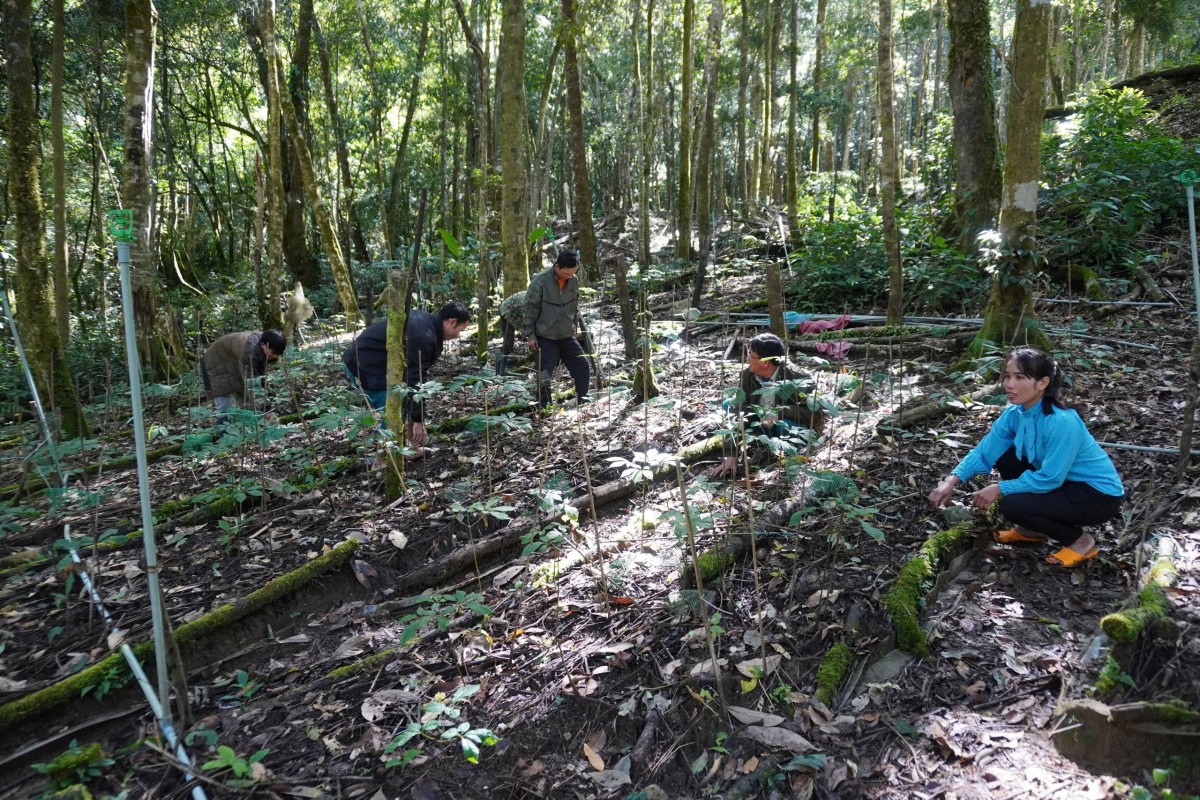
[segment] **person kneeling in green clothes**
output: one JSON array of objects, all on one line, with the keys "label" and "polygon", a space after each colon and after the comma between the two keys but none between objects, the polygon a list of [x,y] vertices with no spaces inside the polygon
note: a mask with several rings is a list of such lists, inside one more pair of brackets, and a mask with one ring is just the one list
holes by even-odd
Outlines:
[{"label": "person kneeling in green clothes", "polygon": [[[734,400],[725,404],[726,410],[740,412],[746,419],[745,431],[749,434],[764,434],[775,439],[788,434],[794,426],[803,426],[819,433],[824,427],[825,415],[822,410],[809,407],[806,395],[795,387],[794,382],[807,380],[807,376],[786,360],[786,347],[779,337],[771,333],[762,333],[751,338],[747,345],[748,353],[747,367],[742,371],[740,383]],[[722,462],[710,471],[710,476],[719,477],[735,473],[740,458],[735,454],[724,457]]]}]

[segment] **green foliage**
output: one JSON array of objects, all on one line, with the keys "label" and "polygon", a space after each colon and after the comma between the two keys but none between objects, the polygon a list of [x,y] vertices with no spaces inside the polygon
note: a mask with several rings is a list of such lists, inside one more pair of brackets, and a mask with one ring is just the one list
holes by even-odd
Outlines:
[{"label": "green foliage", "polygon": [[450,594],[431,595],[419,598],[420,606],[415,614],[407,615],[398,621],[406,626],[401,633],[399,645],[406,645],[425,629],[434,625],[441,631],[448,630],[452,622],[456,617],[469,611],[485,617],[492,615],[491,607],[483,603],[483,596],[477,593],[467,593],[460,590]]},{"label": "green foliage", "polygon": [[132,675],[123,661],[115,661],[104,673],[97,683],[83,687],[80,696],[86,696],[90,693],[97,699],[101,698],[113,691],[129,684],[132,680]]},{"label": "green foliage", "polygon": [[219,698],[226,707],[239,706],[251,700],[254,695],[263,688],[262,682],[252,678],[245,670],[237,669],[233,675],[219,678],[214,681],[214,688],[221,688],[228,687],[230,691]]},{"label": "green foliage", "polygon": [[1047,189],[1044,196],[1046,210],[1039,219],[1046,255],[1052,263],[1079,261],[1109,278],[1119,275],[1123,266],[1138,261],[1141,235],[1180,223],[1186,208],[1183,190],[1175,179],[1182,169],[1194,166],[1197,160],[1178,139],[1170,136],[1148,115],[1147,100],[1138,90],[1101,90],[1083,98],[1076,113],[1077,129],[1052,136],[1045,166]]},{"label": "green foliage", "polygon": [[465,700],[480,690],[480,684],[462,685],[449,697],[440,692],[422,706],[423,713],[420,720],[412,722],[386,745],[383,752],[388,755],[404,748],[400,756],[389,759],[384,765],[389,768],[405,767],[421,754],[426,742],[445,742],[458,741],[464,758],[472,764],[477,764],[482,747],[494,745],[500,738],[488,728],[473,728],[468,721],[459,721],[463,710],[461,706]]},{"label": "green foliage", "polygon": [[1100,696],[1107,696],[1119,690],[1122,686],[1132,689],[1137,689],[1136,683],[1115,658],[1110,654],[1099,674],[1095,686],[1095,693]]},{"label": "green foliage", "polygon": [[49,790],[56,791],[77,784],[86,783],[101,776],[106,768],[111,766],[115,763],[104,751],[99,743],[93,743],[83,748],[79,747],[76,740],[71,740],[67,750],[50,762],[31,764],[34,770],[46,776]]},{"label": "green foliage", "polygon": [[207,771],[230,771],[236,779],[249,779],[254,777],[254,765],[261,761],[268,755],[270,751],[262,748],[248,757],[243,757],[231,748],[225,745],[218,745],[217,750],[217,757],[203,764],[201,768]]}]

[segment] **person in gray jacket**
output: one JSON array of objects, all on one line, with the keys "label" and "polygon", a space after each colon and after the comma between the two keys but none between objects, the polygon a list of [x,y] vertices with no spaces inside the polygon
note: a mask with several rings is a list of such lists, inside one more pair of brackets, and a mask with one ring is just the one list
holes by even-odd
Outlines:
[{"label": "person in gray jacket", "polygon": [[204,386],[209,396],[214,402],[218,421],[223,419],[231,406],[235,404],[240,408],[255,408],[256,404],[251,381],[260,377],[265,390],[267,367],[281,356],[286,347],[286,339],[280,331],[272,329],[265,331],[250,331],[228,334],[219,338],[206,349],[199,362]]},{"label": "person in gray jacket", "polygon": [[553,374],[560,361],[565,365],[575,384],[577,402],[581,402],[587,397],[590,380],[590,368],[583,349],[576,335],[579,321],[579,282],[577,277],[578,261],[575,251],[563,248],[550,268],[534,276],[526,292],[524,310],[524,329],[531,349],[538,361],[538,408],[544,408],[550,403]]}]

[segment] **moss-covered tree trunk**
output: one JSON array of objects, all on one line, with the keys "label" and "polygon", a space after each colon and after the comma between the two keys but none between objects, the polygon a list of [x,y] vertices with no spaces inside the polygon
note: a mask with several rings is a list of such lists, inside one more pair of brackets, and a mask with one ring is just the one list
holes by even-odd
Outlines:
[{"label": "moss-covered tree trunk", "polygon": [[[282,92],[273,69],[267,69],[266,74],[268,113],[266,140],[265,201],[267,270],[260,306],[260,323],[264,329],[282,327],[280,295],[282,281],[284,232],[283,228],[284,208],[284,188],[281,137],[283,133],[281,105]],[[276,59],[274,29],[274,0],[263,0],[259,24],[269,65]]]},{"label": "moss-covered tree trunk", "polygon": [[903,283],[898,221],[896,214],[896,203],[899,187],[898,160],[894,108],[894,73],[892,49],[892,23],[891,0],[879,0],[878,77],[878,99],[881,140],[881,212],[884,246],[887,257],[889,276],[889,288],[887,310],[887,325],[900,325],[903,315]]},{"label": "moss-covered tree trunk", "polygon": [[748,165],[747,134],[748,89],[750,80],[749,57],[749,0],[741,0],[740,6],[739,29],[738,83],[736,132],[737,137],[736,152],[737,198],[746,212],[753,209],[754,199],[749,189],[750,181]]},{"label": "moss-covered tree trunk", "polygon": [[766,287],[766,296],[769,314],[771,332],[778,336],[786,345],[787,339],[787,331],[784,313],[784,299],[780,267],[777,261],[771,260],[766,263],[765,269]]},{"label": "moss-covered tree trunk", "polygon": [[692,190],[690,169],[691,157],[691,118],[693,66],[694,0],[684,0],[682,34],[682,67],[681,71],[678,166],[677,237],[675,252],[676,259],[691,259],[691,230]]},{"label": "moss-covered tree trunk", "polygon": [[4,0],[5,56],[9,93],[8,140],[8,186],[16,243],[16,319],[31,370],[41,399],[60,411],[64,434],[69,438],[87,436],[88,426],[76,394],[74,381],[66,362],[56,326],[51,301],[51,275],[45,252],[44,216],[40,186],[40,149],[38,139],[38,119],[34,97],[35,78],[32,49],[30,0]]},{"label": "moss-covered tree trunk", "polygon": [[994,89],[992,77],[989,8],[988,0],[948,0],[950,42],[948,87],[953,113],[953,143],[955,174],[953,216],[951,228],[961,248],[973,252],[977,249],[976,237],[979,232],[994,225],[1002,184]]},{"label": "moss-covered tree trunk", "polygon": [[406,323],[406,299],[410,288],[402,270],[389,270],[389,301],[386,339],[387,355],[387,382],[388,390],[384,414],[387,427],[392,433],[393,438],[385,449],[386,472],[385,492],[388,499],[393,500],[401,496],[405,490],[404,469],[405,459],[400,453],[400,447],[404,444],[405,426],[402,418],[401,396],[394,390],[403,384],[406,365],[405,331]]},{"label": "moss-covered tree trunk", "polygon": [[185,362],[185,352],[170,304],[159,296],[157,255],[153,235],[153,186],[152,177],[155,38],[157,15],[151,0],[127,0],[125,7],[125,50],[124,163],[122,169],[122,199],[124,207],[132,212],[135,238],[130,244],[131,276],[135,320],[140,360],[150,375],[164,381],[181,371]]},{"label": "moss-covered tree trunk", "polygon": [[[653,97],[654,11],[655,0],[647,0],[646,21],[646,72],[636,74],[639,88],[640,118],[639,154],[641,169],[639,181],[639,259],[643,270],[648,269],[651,263],[650,240],[650,208],[653,138],[654,127],[653,123],[655,103],[649,101]],[[637,37],[637,27],[635,22],[633,33],[636,47]],[[639,58],[634,69],[641,70]]]},{"label": "moss-covered tree trunk", "polygon": [[527,172],[525,141],[525,10],[523,0],[503,0],[502,7],[499,77],[499,126],[500,156],[502,171],[501,202],[501,243],[503,255],[504,297],[528,288],[529,281],[527,208]]},{"label": "moss-covered tree trunk", "polygon": [[627,275],[628,269],[624,255],[618,254],[615,262],[614,277],[621,318],[621,325],[625,356],[627,360],[632,361],[637,358],[638,352],[637,340],[638,338],[637,329]]},{"label": "moss-covered tree trunk", "polygon": [[780,0],[768,0],[765,5],[765,14],[763,20],[763,52],[762,95],[760,99],[761,119],[758,162],[759,169],[758,196],[761,202],[765,204],[771,202],[774,189],[773,172],[774,160],[771,155],[771,148],[774,120],[775,72],[778,55]]},{"label": "moss-covered tree trunk", "polygon": [[53,40],[51,102],[51,124],[54,198],[54,311],[59,342],[64,351],[70,339],[70,319],[68,263],[68,237],[66,207],[66,176],[63,102],[65,69],[64,42],[65,17],[63,0],[53,0]]},{"label": "moss-covered tree trunk", "polygon": [[712,191],[711,168],[717,99],[719,55],[723,17],[723,0],[714,0],[709,20],[707,51],[705,63],[705,103],[697,146],[696,177],[697,215],[699,239],[699,256],[692,296],[692,306],[699,307],[704,293],[707,263],[712,250]]},{"label": "moss-covered tree trunk", "polygon": [[[312,157],[299,122],[293,103],[282,98],[279,104],[290,135],[290,140],[297,156],[305,192],[317,221],[326,255],[329,261],[338,293],[349,325],[359,320],[360,313],[352,278],[338,239],[332,215],[323,197],[315,172]],[[268,57],[270,67],[276,71],[276,79],[280,88],[286,84],[280,59]]]},{"label": "moss-covered tree trunk", "polygon": [[1037,325],[1032,304],[1032,281],[1037,269],[1036,220],[1042,123],[1044,111],[1044,85],[1047,61],[1046,41],[1052,6],[1049,0],[1018,0],[1013,39],[1012,83],[1008,107],[1007,144],[999,225],[1001,255],[996,267],[982,329],[971,349],[972,354],[978,354],[985,340],[1005,346],[1029,344],[1047,349],[1050,341]]},{"label": "moss-covered tree trunk", "polygon": [[562,0],[563,26],[564,80],[566,87],[573,175],[573,203],[576,213],[580,262],[585,273],[593,278],[599,278],[596,236],[593,222],[591,188],[587,157],[587,142],[584,131],[583,107],[576,33],[579,23],[576,16],[574,0]]},{"label": "moss-covered tree trunk", "polygon": [[[818,0],[816,20],[815,39],[815,48],[811,87],[811,91],[814,96],[819,96],[822,89],[822,65],[825,48],[825,24],[828,0]],[[815,172],[820,169],[820,104],[814,104],[812,117],[811,152],[810,169]]]}]

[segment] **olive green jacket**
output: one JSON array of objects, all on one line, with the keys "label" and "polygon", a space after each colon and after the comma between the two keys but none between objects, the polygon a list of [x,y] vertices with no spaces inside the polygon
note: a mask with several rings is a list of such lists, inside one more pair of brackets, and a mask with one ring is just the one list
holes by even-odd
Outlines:
[{"label": "olive green jacket", "polygon": [[255,377],[266,375],[267,359],[261,348],[262,331],[248,331],[228,334],[216,340],[204,352],[201,361],[204,384],[210,398],[230,395],[240,407],[253,406],[253,392],[249,382]]},{"label": "olive green jacket", "polygon": [[577,276],[572,276],[560,290],[552,267],[534,276],[525,294],[524,317],[524,335],[528,338],[535,336],[553,340],[567,339],[575,335],[578,326],[579,312],[579,282]]}]

